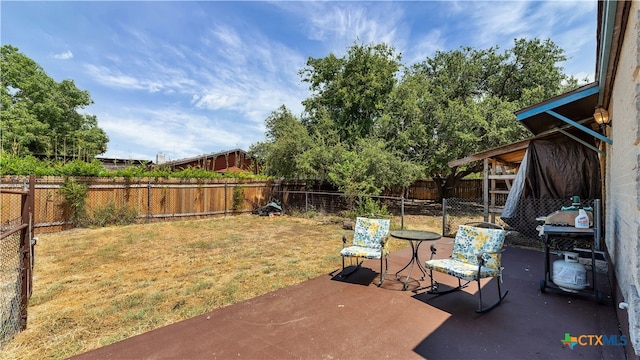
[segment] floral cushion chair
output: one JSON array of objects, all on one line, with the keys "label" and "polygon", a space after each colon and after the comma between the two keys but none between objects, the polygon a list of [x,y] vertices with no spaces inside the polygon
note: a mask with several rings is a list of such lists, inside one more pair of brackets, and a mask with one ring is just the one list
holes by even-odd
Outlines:
[{"label": "floral cushion chair", "polygon": [[[372,219],[359,216],[356,220],[352,244],[347,247],[347,237],[343,234],[343,247],[340,253],[342,257],[342,268],[341,277],[347,277],[360,267],[365,259],[380,259],[380,280],[377,286],[380,286],[385,279],[388,268],[388,251],[386,247],[386,241],[389,233],[390,223],[390,219]],[[345,258],[348,257],[352,263],[355,257],[357,265],[345,273]],[[383,269],[383,258],[386,266]]]},{"label": "floral cushion chair", "polygon": [[[500,286],[502,279],[502,272],[501,259],[505,235],[504,229],[500,226],[488,223],[475,223],[471,224],[460,225],[454,241],[452,256],[447,259],[433,259],[436,252],[435,246],[431,245],[431,259],[425,263],[425,267],[430,270],[431,288],[427,293],[432,294],[444,294],[463,289],[472,281],[476,281],[478,285],[479,305],[476,312],[480,313],[488,311],[499,305],[507,294],[508,290],[502,293]],[[498,301],[487,307],[482,306],[482,290],[479,279],[499,277],[498,286]],[[458,287],[438,292],[438,283],[433,280],[433,271],[444,273],[458,278]],[[462,284],[462,280],[467,281]]]}]

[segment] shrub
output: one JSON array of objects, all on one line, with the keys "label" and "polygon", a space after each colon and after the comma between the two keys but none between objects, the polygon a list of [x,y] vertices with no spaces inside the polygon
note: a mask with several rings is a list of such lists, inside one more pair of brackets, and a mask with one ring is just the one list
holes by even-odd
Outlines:
[{"label": "shrub", "polygon": [[86,200],[88,189],[88,185],[85,183],[78,183],[74,178],[66,178],[60,190],[65,199],[66,204],[68,204],[71,210],[71,214],[70,219],[74,226],[79,227],[85,226],[87,222],[86,205]]},{"label": "shrub", "polygon": [[88,224],[92,226],[103,227],[113,225],[126,225],[134,223],[139,213],[134,209],[123,206],[118,208],[113,202],[109,202],[107,205],[95,208]]},{"label": "shrub", "polygon": [[379,217],[385,218],[391,216],[391,214],[385,205],[379,202],[368,196],[359,196],[356,200],[354,209],[349,211],[345,212],[345,217],[350,218],[355,218],[359,216]]},{"label": "shrub", "polygon": [[233,200],[232,207],[234,211],[237,211],[242,209],[244,204],[244,188],[241,186],[236,186],[233,191]]}]

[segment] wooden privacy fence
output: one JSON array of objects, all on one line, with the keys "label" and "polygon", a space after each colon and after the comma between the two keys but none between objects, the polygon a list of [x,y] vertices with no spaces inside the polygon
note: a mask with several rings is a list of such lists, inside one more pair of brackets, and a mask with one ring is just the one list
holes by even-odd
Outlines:
[{"label": "wooden privacy fence", "polygon": [[[476,180],[461,180],[456,187],[450,190],[448,197],[471,199],[481,199],[483,195],[483,179],[478,179]],[[437,200],[438,198],[437,186],[435,182],[431,180],[419,180],[407,188],[407,199],[424,200]]]},{"label": "wooden privacy fence", "polygon": [[[265,204],[276,192],[280,196],[291,191],[299,191],[305,189],[305,183],[298,181],[281,182],[281,181],[245,179],[215,179],[119,178],[73,177],[74,182],[87,185],[86,212],[92,214],[108,207],[116,209],[126,209],[135,214],[136,218],[149,221],[157,219],[178,218],[195,218],[205,216],[220,216],[248,212]],[[66,179],[62,177],[36,177],[35,182],[35,203],[33,223],[37,233],[54,232],[72,228],[72,207],[65,199],[62,191]],[[432,181],[418,181],[408,188],[406,199],[427,200],[437,200],[436,184]],[[452,197],[475,199],[482,198],[482,180],[463,180],[456,189],[452,189]],[[28,177],[23,176],[7,176],[0,178],[0,189],[20,189]],[[10,218],[10,207],[1,207],[0,212],[0,221]],[[281,199],[286,206],[286,197]],[[3,198],[8,195],[0,194]]]},{"label": "wooden privacy fence", "polygon": [[[87,185],[86,203],[85,207],[88,214],[110,207],[117,209],[124,208],[134,212],[138,219],[188,218],[248,212],[252,211],[256,206],[264,204],[269,198],[273,185],[271,181],[230,179],[172,179],[140,178],[130,179],[120,178],[74,177],[75,182]],[[53,232],[71,228],[72,209],[62,193],[65,180],[63,177],[37,177],[35,185],[35,203],[34,226],[37,233]],[[22,187],[23,178],[14,176],[1,178],[0,189],[8,189]],[[0,219],[8,219],[10,209],[4,206],[0,211]]]}]

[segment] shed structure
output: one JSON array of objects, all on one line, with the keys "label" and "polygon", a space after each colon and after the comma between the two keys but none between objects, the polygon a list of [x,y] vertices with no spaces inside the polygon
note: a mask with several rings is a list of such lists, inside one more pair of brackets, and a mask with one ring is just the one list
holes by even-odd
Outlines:
[{"label": "shed structure", "polygon": [[[516,119],[536,136],[531,138],[471,155],[467,157],[449,162],[451,168],[483,160],[483,196],[485,221],[494,221],[497,214],[505,218],[513,215],[513,209],[505,216],[505,205],[516,202],[521,195],[540,199],[565,198],[576,195],[586,198],[598,197],[602,192],[600,181],[600,168],[598,154],[605,154],[600,143],[612,141],[601,133],[601,129],[592,116],[598,100],[598,84],[594,82],[516,112]],[[522,166],[526,172],[520,173]]]}]

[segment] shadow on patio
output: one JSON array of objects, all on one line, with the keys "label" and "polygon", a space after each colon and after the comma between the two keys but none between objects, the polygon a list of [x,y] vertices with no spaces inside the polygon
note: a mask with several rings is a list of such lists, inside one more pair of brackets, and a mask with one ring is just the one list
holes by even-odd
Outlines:
[{"label": "shadow on patio", "polygon": [[[500,306],[485,314],[476,314],[477,298],[473,284],[466,291],[436,297],[426,294],[424,290],[411,291],[430,282],[416,279],[422,275],[415,269],[409,283],[409,291],[401,291],[403,285],[394,278],[393,269],[399,269],[410,259],[410,248],[390,254],[390,273],[380,289],[376,285],[376,273],[366,268],[360,269],[345,281],[329,274],[237,304],[136,336],[114,344],[79,355],[73,359],[158,359],[169,358],[192,359],[236,358],[263,359],[370,359],[387,358],[398,359],[417,358],[440,359],[625,359],[624,348],[619,346],[576,346],[572,349],[562,343],[567,332],[572,336],[587,335],[619,335],[618,324],[607,275],[599,274],[598,289],[604,293],[604,305],[598,305],[593,297],[554,292],[540,293],[539,282],[544,276],[544,253],[534,250],[508,247],[503,256],[504,274],[504,288],[509,289],[509,294]],[[486,284],[488,302],[498,294],[493,280]],[[446,283],[455,279],[443,275],[436,277]],[[421,250],[422,259],[428,259],[428,250]],[[376,268],[375,261],[364,263]]]}]

